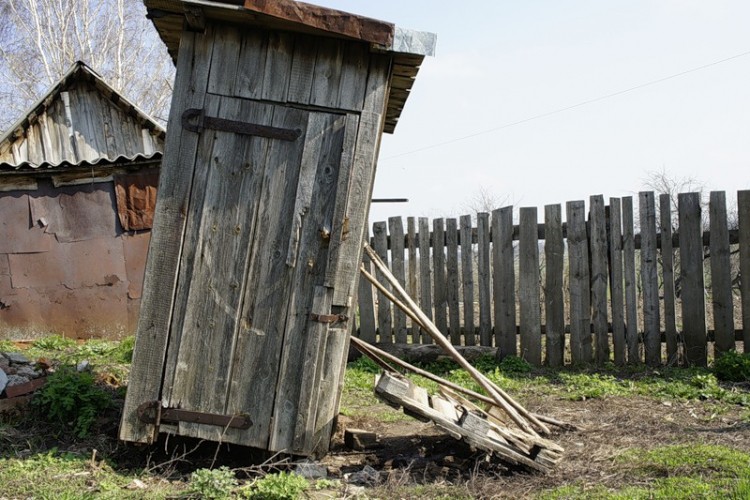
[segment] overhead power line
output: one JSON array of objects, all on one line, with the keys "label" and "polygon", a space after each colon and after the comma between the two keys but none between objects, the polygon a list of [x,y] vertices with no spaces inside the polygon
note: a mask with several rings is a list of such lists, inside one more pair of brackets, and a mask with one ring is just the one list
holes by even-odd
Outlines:
[{"label": "overhead power line", "polygon": [[739,54],[683,71],[622,90],[580,102],[576,104],[539,114],[499,126],[441,142],[429,145],[412,150],[392,155],[380,160],[385,161],[437,148],[483,135],[492,133],[528,122],[564,112],[587,105],[605,100],[673,79],[749,55],[750,51],[746,51]]}]

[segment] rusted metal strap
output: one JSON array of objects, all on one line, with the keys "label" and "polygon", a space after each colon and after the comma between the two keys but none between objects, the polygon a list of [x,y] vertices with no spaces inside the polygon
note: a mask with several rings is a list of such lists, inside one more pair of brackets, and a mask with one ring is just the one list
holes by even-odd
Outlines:
[{"label": "rusted metal strap", "polygon": [[341,322],[345,322],[348,320],[348,316],[341,314],[335,314],[323,315],[312,313],[310,315],[310,320],[318,322],[331,324]]},{"label": "rusted metal strap", "polygon": [[153,424],[158,426],[161,422],[174,423],[185,422],[224,427],[243,429],[247,429],[252,426],[252,422],[247,415],[233,415],[229,416],[225,415],[198,412],[180,409],[166,408],[162,408],[160,401],[148,401],[140,404],[137,410],[138,418],[145,423]]},{"label": "rusted metal strap", "polygon": [[210,129],[215,130],[282,140],[285,141],[294,141],[300,137],[301,133],[301,129],[288,129],[243,122],[214,117],[205,116],[204,110],[200,109],[192,108],[186,110],[182,115],[182,126],[186,129],[196,133],[200,133],[205,129]]}]

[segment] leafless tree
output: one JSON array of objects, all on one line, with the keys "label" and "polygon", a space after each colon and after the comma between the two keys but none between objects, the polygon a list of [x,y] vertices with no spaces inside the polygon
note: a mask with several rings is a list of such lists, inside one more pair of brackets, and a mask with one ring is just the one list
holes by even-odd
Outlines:
[{"label": "leafless tree", "polygon": [[138,0],[3,0],[0,4],[0,111],[0,131],[10,125],[78,60],[84,61],[118,91],[158,120],[166,121],[174,72],[173,65],[151,22],[147,19],[144,4]]}]

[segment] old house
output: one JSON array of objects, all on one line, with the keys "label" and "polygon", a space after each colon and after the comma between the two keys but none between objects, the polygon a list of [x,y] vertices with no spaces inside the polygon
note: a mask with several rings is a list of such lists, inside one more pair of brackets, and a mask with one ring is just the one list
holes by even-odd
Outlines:
[{"label": "old house", "polygon": [[160,125],[113,89],[88,66],[79,61],[12,127],[0,139],[0,338],[25,338],[52,333],[75,337],[116,337],[134,330],[137,322],[145,261],[147,252],[165,131]]}]

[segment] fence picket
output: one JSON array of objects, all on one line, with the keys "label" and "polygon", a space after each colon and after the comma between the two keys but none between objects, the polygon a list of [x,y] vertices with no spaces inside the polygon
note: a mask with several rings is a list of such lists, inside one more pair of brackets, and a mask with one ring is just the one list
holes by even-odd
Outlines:
[{"label": "fence picket", "polygon": [[735,348],[734,322],[729,239],[727,220],[726,197],[724,191],[711,191],[710,196],[709,207],[710,223],[710,248],[711,292],[712,297],[714,330],[715,336],[714,340],[715,356],[719,355]]},{"label": "fence picket", "polygon": [[558,367],[564,365],[565,327],[563,282],[564,260],[564,244],[562,228],[562,216],[561,205],[545,205],[545,242],[544,246],[545,256],[545,283],[544,290],[546,329],[546,364],[552,367]]},{"label": "fence picket", "polygon": [[[738,191],[738,211],[739,227],[738,236],[739,244],[740,276],[745,277],[750,277],[750,190]],[[740,284],[742,311],[743,350],[746,354],[750,352],[750,279],[741,279]]]},{"label": "fence picket", "polygon": [[645,361],[648,366],[655,366],[661,363],[659,292],[659,282],[657,268],[657,252],[655,206],[654,192],[640,192],[639,197],[640,229],[641,239],[641,283],[643,304]]},{"label": "fence picket", "polygon": [[704,285],[702,228],[700,193],[684,193],[678,195],[680,268],[680,275],[682,290],[681,294],[686,363],[690,365],[707,366],[706,326],[704,294],[705,290]]},{"label": "fence picket", "polygon": [[435,318],[434,323],[443,335],[448,336],[447,311],[446,268],[445,239],[444,219],[433,219],[433,270],[434,308]]},{"label": "fence picket", "polygon": [[[417,243],[416,228],[416,219],[413,217],[407,217],[407,238],[406,243],[408,259],[408,286],[407,290],[411,297],[419,297],[418,272]],[[409,332],[413,341],[417,343],[419,334],[419,329],[410,318],[409,320],[410,324]]]},{"label": "fence picket", "polygon": [[[360,279],[358,286],[359,324],[359,333],[358,337],[369,343],[374,343],[376,340],[376,326],[372,286],[366,279]],[[362,264],[367,272],[371,272],[371,263],[369,257],[363,253],[363,262]],[[369,227],[366,227],[364,231],[364,239],[367,243],[370,238]]]},{"label": "fence picket", "polygon": [[[391,303],[382,292],[378,291],[377,296],[377,311],[379,338],[380,342],[393,342],[392,333],[392,324]],[[384,262],[388,265],[388,256],[387,227],[385,222],[375,222],[373,226],[374,249]],[[378,280],[385,283],[385,278],[381,275]],[[390,286],[386,285],[386,288],[390,290]]]},{"label": "fence picket", "polygon": [[622,197],[623,239],[623,256],[625,288],[626,334],[628,357],[627,361],[632,364],[640,362],[638,317],[637,290],[635,256],[634,221],[633,206],[633,197]]},{"label": "fence picket", "polygon": [[497,357],[500,359],[508,355],[517,355],[516,324],[515,283],[514,249],[513,244],[513,206],[493,210],[492,215],[493,265],[494,271],[493,282],[494,304],[495,341],[497,349]]},{"label": "fence picket", "polygon": [[461,258],[462,294],[463,299],[464,337],[465,344],[471,346],[475,345],[474,298],[474,274],[473,269],[474,265],[472,237],[472,221],[470,215],[465,215],[460,217],[460,236]]},{"label": "fence picket", "polygon": [[477,227],[478,245],[477,249],[478,257],[478,283],[479,305],[479,323],[480,345],[485,346],[492,346],[492,316],[491,303],[490,238],[490,226],[488,213],[477,213]]},{"label": "fence picket", "polygon": [[626,344],[624,314],[624,287],[622,241],[622,229],[621,202],[619,198],[610,198],[609,236],[610,258],[610,284],[612,319],[612,333],[614,360],[616,365],[624,365],[626,361]]},{"label": "fence picket", "polygon": [[[406,283],[405,276],[404,249],[404,232],[403,223],[401,217],[392,217],[388,219],[388,223],[390,238],[391,260],[391,268],[394,275],[404,288]],[[393,326],[395,342],[400,343],[407,343],[406,315],[402,310],[396,307],[393,314]]]},{"label": "fence picket", "polygon": [[567,214],[569,269],[570,323],[571,334],[570,339],[572,363],[584,363],[592,361],[592,342],[590,316],[590,299],[588,253],[588,243],[585,218],[585,201],[572,201],[566,203]]},{"label": "fence picket", "polygon": [[446,220],[446,242],[447,254],[446,258],[447,280],[447,295],[449,311],[449,330],[452,344],[457,345],[461,345],[460,315],[459,306],[459,284],[458,249],[458,226],[456,218],[450,218]]},{"label": "fence picket", "polygon": [[592,319],[596,345],[595,358],[598,365],[609,361],[610,356],[609,341],[608,308],[607,292],[608,286],[608,249],[604,199],[602,195],[590,196],[590,223],[591,281]]},{"label": "fence picket", "polygon": [[[429,220],[425,217],[418,218],[419,230],[418,236],[419,250],[420,290],[420,308],[431,321],[433,317],[432,308],[431,263],[430,252],[430,239]],[[429,344],[433,342],[431,337],[426,331],[420,331],[420,339],[422,344]]]},{"label": "fence picket", "polygon": [[541,366],[541,332],[540,303],[539,261],[537,219],[537,207],[525,207],[520,209],[519,244],[519,287],[520,333],[521,357],[531,364],[537,366]]},{"label": "fence picket", "polygon": [[669,194],[663,194],[659,196],[660,214],[661,251],[662,261],[662,282],[664,302],[664,320],[667,351],[667,364],[671,366],[679,364],[678,352],[678,336],[676,326],[676,313],[674,271],[674,253],[672,239],[672,222],[671,199]]}]

